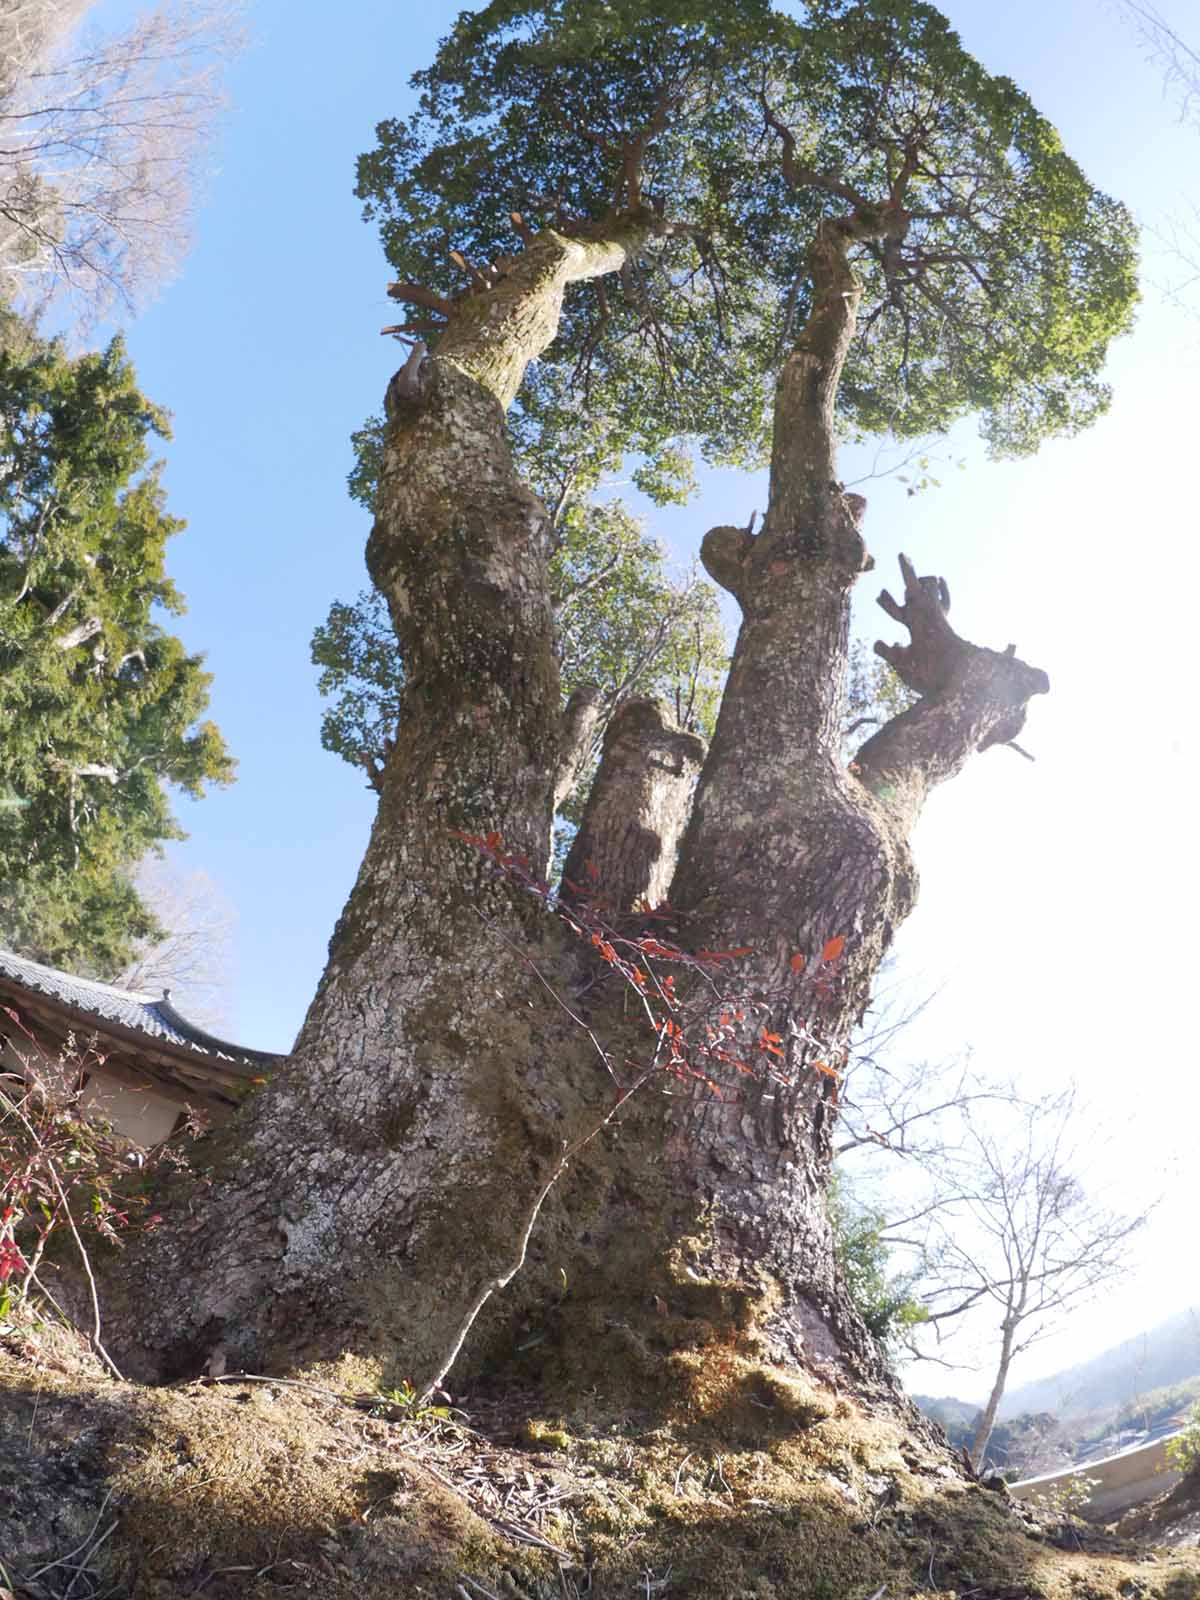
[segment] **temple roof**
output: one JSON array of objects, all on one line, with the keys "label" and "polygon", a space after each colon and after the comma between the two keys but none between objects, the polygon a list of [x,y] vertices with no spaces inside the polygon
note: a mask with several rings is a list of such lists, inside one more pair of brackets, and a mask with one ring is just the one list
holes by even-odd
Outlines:
[{"label": "temple roof", "polygon": [[172,1051],[192,1052],[232,1067],[259,1068],[279,1060],[275,1053],[254,1050],[223,1040],[192,1023],[172,1005],[169,989],[157,996],[65,973],[0,948],[0,989],[17,988],[46,998],[69,1011],[81,1022],[93,1019],[99,1031],[112,1024],[124,1033],[140,1035]]}]

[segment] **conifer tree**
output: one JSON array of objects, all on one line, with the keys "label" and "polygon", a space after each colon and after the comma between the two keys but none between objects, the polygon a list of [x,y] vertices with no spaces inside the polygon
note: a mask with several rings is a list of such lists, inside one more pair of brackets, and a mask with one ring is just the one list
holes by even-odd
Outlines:
[{"label": "conifer tree", "polygon": [[0,747],[0,941],[46,961],[112,978],[127,963],[137,942],[159,931],[131,881],[130,868],[167,839],[182,837],[169,801],[169,787],[196,797],[210,784],[230,781],[233,765],[215,726],[205,719],[210,676],[163,623],[184,607],[165,570],[166,543],[184,524],[168,513],[151,446],[168,435],[165,415],[142,395],[120,340],[100,352],[73,357],[58,343],[42,341],[11,316],[6,320],[0,363],[0,703],[5,732]]}]

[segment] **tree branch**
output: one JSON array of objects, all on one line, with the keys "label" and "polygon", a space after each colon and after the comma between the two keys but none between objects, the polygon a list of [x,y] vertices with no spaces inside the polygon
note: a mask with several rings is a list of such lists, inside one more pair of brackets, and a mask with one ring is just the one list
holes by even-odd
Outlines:
[{"label": "tree branch", "polygon": [[93,616],[82,621],[54,640],[56,647],[65,652],[85,643],[102,631],[103,623],[101,618]]},{"label": "tree branch", "polygon": [[942,578],[918,576],[906,556],[899,557],[904,583],[904,601],[900,604],[885,590],[878,599],[883,611],[910,631],[907,645],[875,644],[876,653],[891,665],[903,682],[922,697],[915,705],[892,719],[859,749],[853,768],[866,788],[892,810],[908,834],[931,787],[959,772],[973,753],[1014,740],[1024,724],[1028,699],[1049,690],[1048,675],[1016,658],[1014,645],[1002,653],[971,644],[957,635],[948,622],[949,592]]},{"label": "tree branch", "polygon": [[603,694],[595,684],[586,684],[573,691],[563,712],[560,724],[559,755],[554,788],[554,811],[558,812],[576,786],[588,763],[603,705]]},{"label": "tree branch", "polygon": [[786,181],[794,189],[817,187],[844,200],[857,210],[871,210],[871,203],[867,197],[832,173],[821,172],[796,159],[796,140],[790,129],[772,111],[764,90],[759,97],[766,123],[780,138],[782,145],[781,167]]},{"label": "tree branch", "polygon": [[390,298],[450,317],[455,309],[455,302],[422,285],[406,281],[394,281],[387,285],[387,293]]}]

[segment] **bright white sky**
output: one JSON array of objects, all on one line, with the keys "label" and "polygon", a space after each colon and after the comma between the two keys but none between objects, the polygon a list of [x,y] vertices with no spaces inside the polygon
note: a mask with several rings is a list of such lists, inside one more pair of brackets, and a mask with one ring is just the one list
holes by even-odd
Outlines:
[{"label": "bright white sky", "polygon": [[[1048,1087],[1077,1076],[1096,1122],[1118,1132],[1109,1199],[1166,1197],[1142,1244],[1138,1275],[1025,1359],[1015,1382],[1084,1358],[1197,1299],[1193,1146],[1200,1123],[1197,1050],[1186,1002],[1195,969],[1197,743],[1191,641],[1200,576],[1192,467],[1197,451],[1200,324],[1166,303],[1154,285],[1186,274],[1152,249],[1139,329],[1112,352],[1113,412],[1089,433],[1017,466],[985,463],[968,427],[949,443],[942,487],[911,499],[894,480],[868,484],[867,536],[878,566],[862,585],[861,632],[896,636],[870,602],[882,583],[894,586],[898,550],[949,579],[958,631],[1048,670],[1053,694],[1036,702],[1023,738],[1037,765],[995,750],[933,799],[916,841],[923,888],[898,952],[915,984],[941,990],[904,1047],[931,1057],[972,1047],[979,1068]],[[407,109],[406,81],[458,10],[455,0],[339,7],[335,26],[319,0],[249,0],[253,48],[237,69],[225,156],[182,278],[132,330],[130,342],[146,390],[175,413],[176,439],[167,452],[172,509],[191,521],[171,564],[191,607],[182,631],[215,671],[214,712],[242,765],[238,785],[181,812],[191,836],[176,860],[212,874],[240,917],[230,1028],[248,1044],[286,1049],[298,1028],[365,841],[373,804],[352,771],[321,751],[307,640],[332,600],[361,588],[365,520],[343,495],[351,429],[378,406],[397,351],[375,331],[392,318],[384,259],[351,194],[354,156],[371,146],[374,122]],[[1105,0],[948,0],[945,9],[983,63],[1025,86],[1093,178],[1157,228],[1200,194],[1200,129],[1181,125],[1153,67]],[[745,519],[764,499],[761,483],[706,474],[701,503],[654,518],[655,530],[688,559],[708,525]],[[916,1386],[979,1396],[984,1378],[925,1371]],[[1183,34],[1200,35],[1198,0],[1161,0],[1161,10]],[[122,20],[130,0],[104,0],[98,20]],[[846,481],[871,467],[847,457]]]}]

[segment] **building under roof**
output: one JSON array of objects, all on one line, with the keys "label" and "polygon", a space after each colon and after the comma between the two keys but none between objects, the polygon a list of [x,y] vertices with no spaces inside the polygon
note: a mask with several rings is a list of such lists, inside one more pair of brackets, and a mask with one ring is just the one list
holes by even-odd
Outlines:
[{"label": "building under roof", "polygon": [[44,1077],[83,1085],[83,1104],[93,1107],[118,1132],[145,1146],[163,1141],[190,1115],[214,1125],[228,1118],[251,1086],[265,1082],[281,1057],[224,1041],[190,1022],[173,1006],[169,990],[155,996],[68,974],[0,948],[0,1071],[26,1076],[31,1067]]}]

